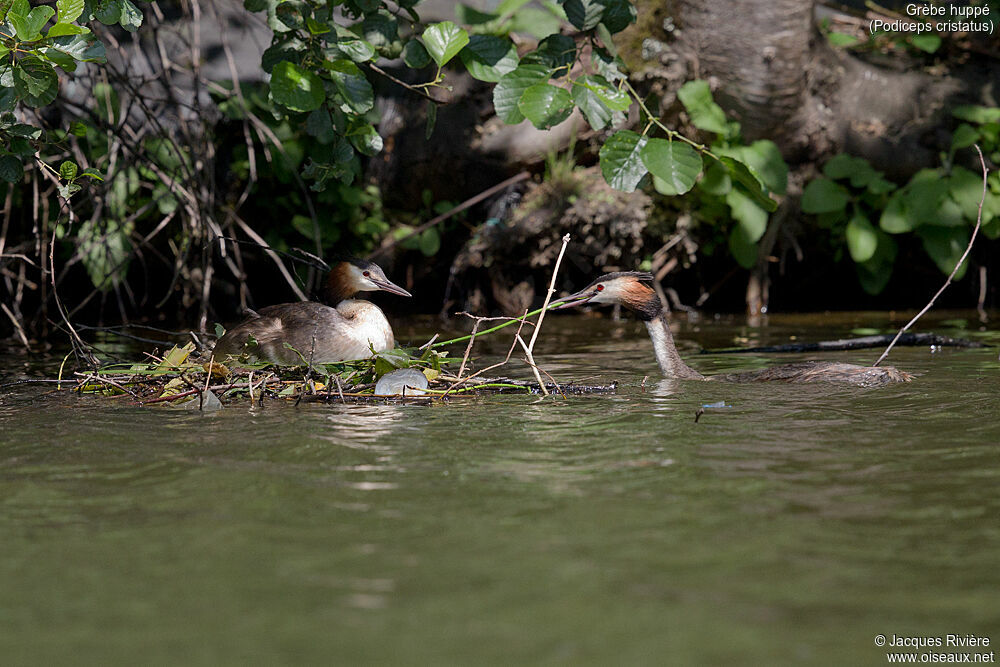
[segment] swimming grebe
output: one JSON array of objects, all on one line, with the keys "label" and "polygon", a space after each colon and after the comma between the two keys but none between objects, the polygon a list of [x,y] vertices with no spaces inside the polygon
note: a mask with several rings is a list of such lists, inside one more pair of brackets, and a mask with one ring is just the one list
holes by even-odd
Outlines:
[{"label": "swimming grebe", "polygon": [[329,274],[326,285],[326,299],[334,307],[314,302],[280,304],[263,308],[254,316],[230,330],[217,341],[213,354],[217,360],[245,354],[251,359],[284,365],[302,365],[310,362],[320,364],[367,358],[373,350],[379,352],[394,348],[394,336],[390,325],[380,308],[368,301],[350,298],[359,292],[380,290],[407,297],[412,294],[388,280],[380,267],[368,261],[353,259],[337,263]]},{"label": "swimming grebe", "polygon": [[620,304],[636,313],[645,324],[652,340],[656,358],[665,377],[742,383],[767,381],[800,382],[833,381],[865,386],[877,386],[895,382],[908,382],[913,376],[892,367],[870,367],[834,362],[805,362],[778,366],[742,373],[723,374],[707,377],[687,365],[677,352],[661,301],[655,292],[647,283],[653,280],[652,274],[641,272],[620,272],[603,275],[582,290],[564,299],[560,309],[589,303],[606,304]]}]

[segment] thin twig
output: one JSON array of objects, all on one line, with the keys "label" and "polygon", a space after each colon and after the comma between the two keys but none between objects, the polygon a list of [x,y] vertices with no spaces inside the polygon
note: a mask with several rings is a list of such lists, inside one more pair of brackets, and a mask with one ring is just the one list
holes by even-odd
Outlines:
[{"label": "thin twig", "polygon": [[529,343],[524,349],[528,362],[531,367],[544,395],[549,393],[542,380],[538,369],[533,357],[533,348],[537,339],[543,321],[552,297],[555,291],[555,285],[559,268],[567,246],[570,240],[570,234],[566,233],[562,238],[562,245],[554,266],[550,284],[536,325]]},{"label": "thin twig", "polygon": [[902,328],[898,332],[893,340],[872,367],[877,367],[887,356],[900,337],[904,333],[925,313],[932,307],[936,300],[951,283],[955,275],[966,259],[972,248],[981,225],[982,210],[987,192],[987,185],[988,171],[982,153],[978,144],[974,144],[980,159],[983,175],[983,191],[981,200],[978,208],[977,221],[969,242],[965,251],[942,286],[934,295],[925,307]]}]

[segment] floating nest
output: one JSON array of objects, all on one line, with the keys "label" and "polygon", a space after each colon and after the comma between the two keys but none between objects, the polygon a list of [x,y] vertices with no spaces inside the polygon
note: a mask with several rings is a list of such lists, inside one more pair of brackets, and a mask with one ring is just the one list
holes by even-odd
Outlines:
[{"label": "floating nest", "polygon": [[[478,377],[474,374],[460,378],[443,369],[451,360],[444,351],[427,350],[414,357],[400,349],[376,354],[369,359],[308,367],[284,367],[262,364],[229,366],[210,360],[193,359],[194,345],[189,345],[174,347],[161,358],[152,356],[148,362],[108,365],[91,371],[77,372],[74,380],[66,380],[77,393],[127,398],[136,405],[183,407],[187,409],[212,410],[238,403],[263,405],[265,401],[380,404],[411,404],[426,405],[488,394],[542,394],[538,382],[500,377]],[[427,380],[426,386],[399,394],[381,395],[375,393],[378,378],[401,368],[417,369]],[[614,394],[617,385],[562,384],[550,382],[544,386],[549,394]]]}]

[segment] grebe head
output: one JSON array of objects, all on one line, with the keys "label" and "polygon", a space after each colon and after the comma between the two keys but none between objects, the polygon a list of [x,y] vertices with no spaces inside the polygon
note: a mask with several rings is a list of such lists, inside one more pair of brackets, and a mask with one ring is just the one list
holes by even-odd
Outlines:
[{"label": "grebe head", "polygon": [[358,259],[350,259],[338,263],[331,269],[327,282],[327,295],[330,301],[334,304],[351,297],[358,292],[367,291],[386,291],[397,295],[409,297],[413,296],[408,291],[388,280],[381,267],[374,263]]},{"label": "grebe head", "polygon": [[588,304],[621,304],[636,313],[639,318],[645,321],[651,320],[662,313],[662,305],[654,290],[648,285],[653,279],[653,275],[646,272],[618,272],[603,275],[578,292],[562,299],[563,303],[557,307],[561,309]]}]

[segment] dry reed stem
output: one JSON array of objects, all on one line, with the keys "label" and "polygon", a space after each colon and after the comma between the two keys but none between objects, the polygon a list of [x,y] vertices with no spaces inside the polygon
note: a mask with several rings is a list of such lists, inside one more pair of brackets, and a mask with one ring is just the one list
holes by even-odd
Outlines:
[{"label": "dry reed stem", "polygon": [[932,307],[936,300],[951,283],[958,270],[965,261],[971,250],[981,225],[982,210],[987,192],[987,186],[988,172],[982,152],[978,144],[974,144],[980,159],[983,176],[983,191],[981,200],[978,208],[977,221],[969,242],[963,254],[940,289],[934,295],[925,307],[903,327],[897,333],[886,349],[872,367],[877,367],[887,356],[898,340],[912,325]]}]

